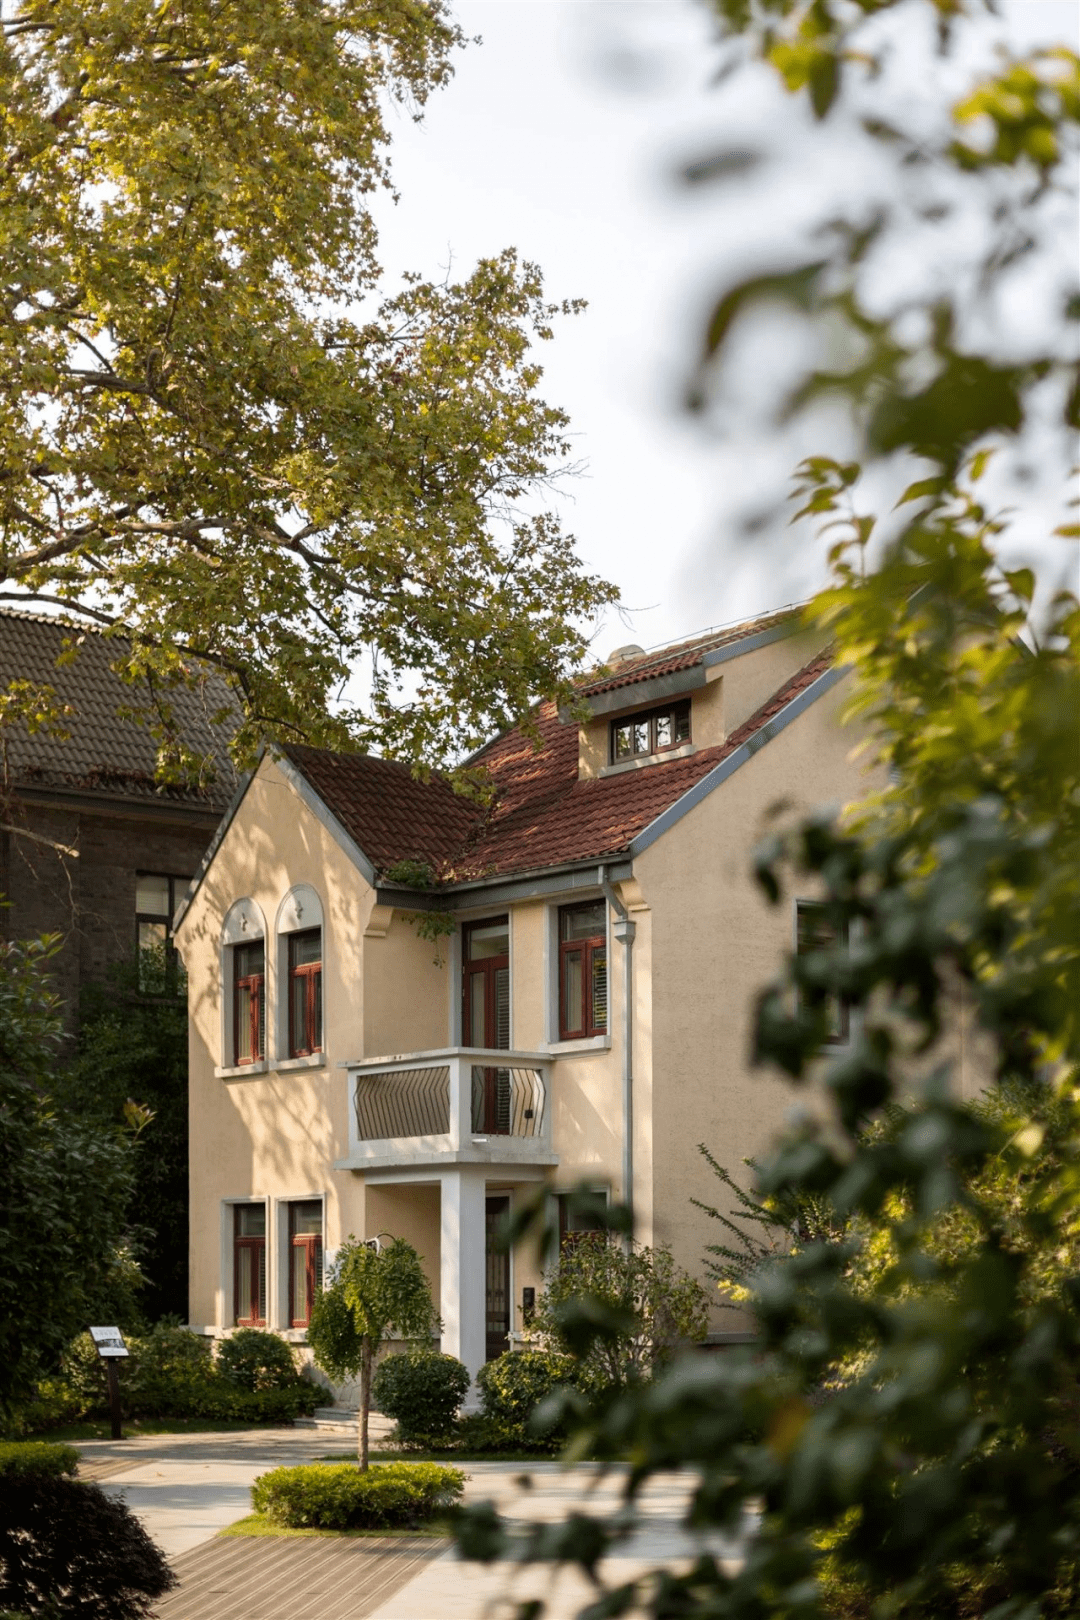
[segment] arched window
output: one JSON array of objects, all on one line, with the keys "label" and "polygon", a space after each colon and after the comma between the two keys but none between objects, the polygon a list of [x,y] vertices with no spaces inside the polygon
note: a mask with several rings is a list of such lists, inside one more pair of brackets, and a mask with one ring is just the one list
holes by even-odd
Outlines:
[{"label": "arched window", "polygon": [[225,1067],[242,1067],[264,1062],[266,1058],[266,965],[265,924],[261,911],[253,901],[245,898],[235,902],[227,913],[222,930],[222,985],[223,1027],[222,1060]]},{"label": "arched window", "polygon": [[291,889],[279,908],[276,931],[278,943],[277,970],[282,993],[278,998],[277,1026],[278,1050],[285,1059],[313,1058],[322,1052],[324,1043],[324,933],[322,905],[311,885],[301,884]]}]

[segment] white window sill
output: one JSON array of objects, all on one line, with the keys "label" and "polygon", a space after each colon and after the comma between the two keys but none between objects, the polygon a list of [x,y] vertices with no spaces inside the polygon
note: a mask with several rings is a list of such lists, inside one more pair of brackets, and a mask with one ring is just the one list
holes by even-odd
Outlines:
[{"label": "white window sill", "polygon": [[606,1050],[611,1049],[611,1035],[601,1035],[594,1037],[563,1041],[548,1042],[543,1049],[553,1057],[560,1057]]},{"label": "white window sill", "polygon": [[665,749],[652,754],[616,762],[601,768],[599,774],[601,778],[623,773],[665,762],[689,757],[698,751],[692,741],[673,748]]},{"label": "white window sill", "polygon": [[275,1072],[283,1073],[306,1069],[323,1068],[326,1064],[326,1055],[322,1052],[299,1057],[277,1060],[272,1066]]},{"label": "white window sill", "polygon": [[268,1066],[265,1060],[243,1065],[227,1067],[215,1067],[214,1074],[215,1078],[227,1080],[248,1079],[266,1074]]}]

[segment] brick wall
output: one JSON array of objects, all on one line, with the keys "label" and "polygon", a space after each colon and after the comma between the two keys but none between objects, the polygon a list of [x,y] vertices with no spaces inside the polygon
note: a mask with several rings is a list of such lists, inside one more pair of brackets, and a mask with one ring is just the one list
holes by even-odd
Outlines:
[{"label": "brick wall", "polygon": [[54,964],[54,981],[65,1003],[67,1028],[74,1028],[81,983],[105,978],[110,964],[130,957],[135,945],[135,875],[141,871],[190,877],[196,870],[217,824],[209,815],[202,826],[168,820],[167,814],[131,815],[24,803],[15,809],[19,824],[29,831],[79,851],[78,858],[69,858],[50,845],[8,831],[0,842],[0,890],[11,904],[0,911],[0,935],[27,938],[45,932],[63,934],[65,943]]}]

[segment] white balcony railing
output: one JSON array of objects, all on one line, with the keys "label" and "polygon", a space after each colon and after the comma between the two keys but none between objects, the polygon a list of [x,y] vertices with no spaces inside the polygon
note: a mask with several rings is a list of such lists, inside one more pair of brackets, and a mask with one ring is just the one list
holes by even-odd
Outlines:
[{"label": "white balcony railing", "polygon": [[349,1154],[338,1168],[369,1169],[435,1163],[555,1164],[551,1143],[550,1059],[543,1054],[476,1048],[449,1049],[359,1060],[345,1064],[349,1077]]}]

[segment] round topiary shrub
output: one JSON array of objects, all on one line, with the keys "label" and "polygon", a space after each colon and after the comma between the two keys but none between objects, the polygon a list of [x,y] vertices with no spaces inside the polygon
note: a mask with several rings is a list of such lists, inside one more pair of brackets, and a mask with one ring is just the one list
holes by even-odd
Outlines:
[{"label": "round topiary shrub", "polygon": [[151,1614],[151,1604],[177,1583],[163,1554],[125,1503],[109,1498],[98,1486],[61,1476],[23,1474],[0,1474],[0,1609],[38,1616],[78,1616],[78,1620],[143,1620]]},{"label": "round topiary shrub", "polygon": [[569,1358],[547,1351],[527,1350],[506,1353],[485,1364],[478,1374],[484,1416],[496,1423],[525,1431],[531,1417],[538,1406],[557,1389],[574,1383],[574,1364]]},{"label": "round topiary shrub", "polygon": [[362,1472],[355,1464],[318,1464],[275,1469],[257,1478],[252,1488],[252,1501],[256,1510],[286,1528],[374,1529],[421,1524],[453,1505],[462,1495],[466,1475],[461,1470],[429,1462],[377,1464]]},{"label": "round topiary shrub", "polygon": [[144,1336],[128,1341],[132,1356],[120,1369],[121,1400],[125,1411],[147,1415],[184,1416],[198,1412],[214,1370],[209,1341],[175,1322],[165,1320],[158,1323]]},{"label": "round topiary shrub", "polygon": [[292,1347],[274,1333],[243,1327],[218,1344],[217,1366],[223,1377],[236,1386],[254,1392],[285,1388],[296,1382],[298,1375]]},{"label": "round topiary shrub", "polygon": [[470,1376],[464,1364],[452,1356],[424,1349],[386,1356],[376,1371],[372,1387],[373,1402],[378,1409],[397,1423],[398,1438],[407,1443],[445,1440],[452,1434],[456,1415],[470,1384]]}]

